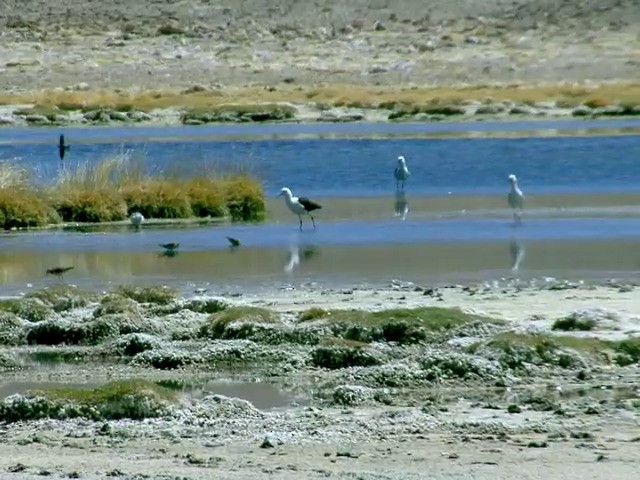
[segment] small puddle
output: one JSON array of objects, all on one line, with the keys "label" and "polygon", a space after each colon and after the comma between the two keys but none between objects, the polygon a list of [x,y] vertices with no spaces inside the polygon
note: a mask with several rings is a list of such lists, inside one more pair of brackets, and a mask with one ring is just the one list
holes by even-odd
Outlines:
[{"label": "small puddle", "polygon": [[[188,382],[180,380],[162,380],[154,383],[181,393],[192,399],[201,399],[209,395],[222,395],[233,398],[239,398],[251,402],[257,409],[264,410],[280,409],[290,407],[295,403],[300,404],[305,403],[300,401],[292,395],[286,394],[273,385],[259,382],[241,382],[213,380]],[[103,383],[77,383],[55,382],[9,382],[0,385],[0,400],[14,394],[22,394],[29,391],[63,387],[68,388],[90,389],[100,387]]]},{"label": "small puddle", "polygon": [[294,402],[299,404],[303,403],[282,391],[273,385],[260,382],[240,382],[215,380],[205,381],[196,381],[192,382],[179,380],[163,380],[156,383],[170,389],[178,391],[193,399],[201,399],[209,395],[219,394],[229,397],[243,399],[249,401],[257,408],[262,410],[290,407]]}]

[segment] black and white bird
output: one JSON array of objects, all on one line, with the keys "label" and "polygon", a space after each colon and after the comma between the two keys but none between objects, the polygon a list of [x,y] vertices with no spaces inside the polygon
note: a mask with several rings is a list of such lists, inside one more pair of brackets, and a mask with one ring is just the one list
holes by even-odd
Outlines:
[{"label": "black and white bird", "polygon": [[70,146],[65,144],[65,141],[64,134],[61,134],[59,138],[59,145],[58,145],[60,160],[64,160],[65,153],[70,150]]},{"label": "black and white bird", "polygon": [[180,244],[176,242],[172,242],[170,243],[162,244],[158,245],[166,250],[173,251],[177,250]]},{"label": "black and white bird", "polygon": [[521,222],[522,215],[524,206],[524,196],[518,185],[517,179],[515,175],[511,174],[508,178],[510,185],[510,190],[508,194],[508,203],[512,210],[513,210],[514,220],[517,224]]},{"label": "black and white bird", "polygon": [[397,189],[400,189],[400,185],[402,185],[402,189],[404,189],[404,185],[410,174],[409,170],[408,170],[404,156],[399,156],[396,168],[394,170],[394,176],[396,180],[397,185]]},{"label": "black and white bird", "polygon": [[305,214],[311,218],[314,229],[316,228],[314,217],[311,214],[311,212],[322,208],[322,206],[315,202],[305,197],[295,197],[289,188],[283,187],[279,196],[284,196],[286,205],[294,214],[298,215],[300,223],[300,230],[302,231],[303,224],[302,215]]}]

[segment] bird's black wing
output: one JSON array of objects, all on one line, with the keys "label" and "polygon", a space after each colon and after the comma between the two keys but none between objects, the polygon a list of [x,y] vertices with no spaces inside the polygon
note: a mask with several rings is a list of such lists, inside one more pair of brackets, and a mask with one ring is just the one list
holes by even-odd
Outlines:
[{"label": "bird's black wing", "polygon": [[65,145],[64,134],[61,134],[59,140],[59,144],[60,148],[64,148]]},{"label": "bird's black wing", "polygon": [[315,202],[305,197],[298,197],[298,202],[304,207],[307,212],[313,211],[322,208],[322,206]]}]

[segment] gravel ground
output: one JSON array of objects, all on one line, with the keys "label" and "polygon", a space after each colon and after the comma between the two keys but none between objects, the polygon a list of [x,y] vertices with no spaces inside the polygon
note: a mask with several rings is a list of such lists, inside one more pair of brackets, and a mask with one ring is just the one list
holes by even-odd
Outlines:
[{"label": "gravel ground", "polygon": [[640,73],[639,0],[598,0],[432,1],[406,0],[373,2],[357,0],[345,7],[341,1],[269,1],[263,0],[187,1],[18,0],[4,0],[0,5],[0,74],[0,88],[9,92],[54,87],[68,87],[85,81],[90,87],[129,88],[248,85],[267,85],[283,82],[306,85],[322,82],[379,85],[450,85],[500,83],[541,83],[637,80]]}]

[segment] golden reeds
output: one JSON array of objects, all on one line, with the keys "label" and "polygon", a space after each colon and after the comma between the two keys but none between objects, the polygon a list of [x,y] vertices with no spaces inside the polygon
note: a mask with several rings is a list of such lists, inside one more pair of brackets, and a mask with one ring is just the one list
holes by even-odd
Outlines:
[{"label": "golden reeds", "polygon": [[36,227],[62,221],[85,222],[103,222],[124,220],[134,211],[138,211],[148,218],[175,219],[195,217],[230,217],[234,220],[248,221],[262,218],[265,208],[262,187],[257,180],[245,174],[222,176],[212,171],[206,171],[197,177],[183,178],[167,175],[149,175],[144,159],[135,157],[128,152],[122,152],[95,163],[83,162],[73,169],[65,168],[53,186],[47,188],[37,186],[31,183],[25,171],[8,162],[0,163],[0,227],[6,228]]}]

